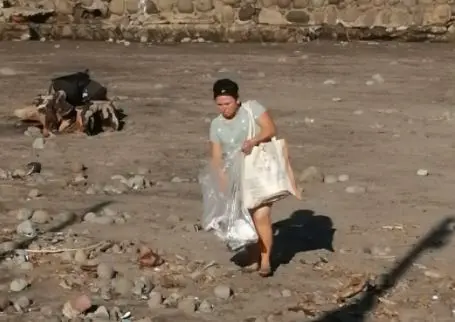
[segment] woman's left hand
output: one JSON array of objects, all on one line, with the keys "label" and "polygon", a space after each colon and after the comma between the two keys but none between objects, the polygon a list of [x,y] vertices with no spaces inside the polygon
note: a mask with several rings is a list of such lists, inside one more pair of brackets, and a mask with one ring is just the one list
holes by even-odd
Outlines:
[{"label": "woman's left hand", "polygon": [[246,155],[250,154],[253,148],[256,144],[253,140],[247,140],[243,143],[242,148],[242,152],[246,154]]}]

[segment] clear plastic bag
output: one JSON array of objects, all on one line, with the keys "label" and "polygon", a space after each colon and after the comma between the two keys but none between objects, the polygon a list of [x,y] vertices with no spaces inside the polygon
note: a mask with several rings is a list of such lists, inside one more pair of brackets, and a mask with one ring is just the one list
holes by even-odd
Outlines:
[{"label": "clear plastic bag", "polygon": [[221,174],[209,164],[201,172],[199,176],[199,182],[201,185],[203,200],[203,207],[202,226],[204,230],[211,231],[224,242],[231,251],[237,251],[250,244],[258,242],[258,236],[253,223],[250,213],[243,205],[241,198],[241,178],[243,162],[243,156],[240,151],[227,158]]}]

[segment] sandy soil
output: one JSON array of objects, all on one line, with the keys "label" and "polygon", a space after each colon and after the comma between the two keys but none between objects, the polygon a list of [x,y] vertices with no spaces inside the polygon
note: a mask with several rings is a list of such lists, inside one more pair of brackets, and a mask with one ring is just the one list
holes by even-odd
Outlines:
[{"label": "sandy soil", "polygon": [[[100,203],[109,203],[109,209],[130,214],[125,223],[105,225],[82,221],[63,228],[61,242],[52,233],[38,238],[43,248],[79,247],[106,240],[125,245],[127,241],[144,243],[161,254],[167,263],[156,270],[139,271],[133,250],[100,253],[96,259],[113,265],[120,275],[132,280],[144,274],[155,280],[156,287],[166,297],[172,292],[209,301],[214,306],[212,312],[191,312],[179,310],[148,308],[147,299],[114,295],[110,301],[100,298],[93,274],[80,269],[69,257],[72,253],[34,255],[34,269],[22,270],[7,260],[3,261],[0,278],[2,294],[14,302],[23,294],[33,301],[29,313],[19,313],[11,307],[0,315],[1,321],[51,321],[46,315],[59,316],[64,302],[81,294],[89,294],[94,304],[132,312],[134,321],[140,318],[160,316],[153,321],[308,321],[339,305],[340,297],[350,289],[349,283],[387,272],[394,262],[406,254],[421,237],[453,209],[453,106],[455,95],[452,71],[455,66],[452,47],[438,44],[314,43],[302,45],[243,45],[213,44],[154,46],[67,42],[56,43],[6,42],[0,46],[0,67],[13,69],[17,75],[0,75],[0,145],[2,149],[0,168],[13,171],[34,160],[42,163],[43,173],[26,180],[0,180],[0,209],[4,241],[9,240],[19,223],[12,210],[21,208],[44,209],[53,215],[70,210],[81,216]],[[215,79],[226,75],[240,82],[242,98],[258,99],[272,111],[281,135],[289,141],[296,176],[309,166],[315,166],[326,175],[349,174],[349,181],[330,184],[319,182],[304,183],[304,200],[289,198],[276,204],[273,215],[277,227],[276,252],[281,252],[281,263],[272,279],[262,279],[254,274],[240,273],[230,259],[232,255],[211,233],[194,231],[202,210],[199,184],[195,180],[207,154],[209,121],[218,113],[211,99],[211,85]],[[67,135],[50,139],[43,150],[32,150],[33,138],[23,135],[25,127],[15,126],[16,120],[11,117],[13,109],[29,103],[36,94],[45,91],[52,76],[85,68],[91,69],[93,77],[108,86],[111,97],[117,96],[128,117],[123,131],[90,137]],[[453,244],[441,249],[433,249],[414,262],[395,288],[383,298],[372,312],[365,312],[365,321],[452,321],[455,308],[452,273],[455,261]],[[143,172],[148,169],[146,177],[154,183],[150,188],[116,195],[100,193],[89,195],[85,193],[89,186],[110,184],[112,175]],[[75,175],[71,169],[77,161],[86,165],[88,178],[85,186],[68,184]],[[207,275],[201,281],[190,278],[195,264],[212,262],[218,263],[203,273]],[[228,300],[217,299],[212,289],[219,284],[230,286],[235,294]],[[10,282],[15,278],[27,278],[32,282],[27,289],[16,293],[10,291]],[[73,286],[62,288],[61,281],[69,276],[79,279]],[[353,194],[345,192],[347,186],[365,187],[367,192]],[[32,188],[38,188],[43,196],[28,200],[27,195]],[[428,169],[429,176],[417,176],[418,169]],[[175,282],[165,284],[163,274]]]}]

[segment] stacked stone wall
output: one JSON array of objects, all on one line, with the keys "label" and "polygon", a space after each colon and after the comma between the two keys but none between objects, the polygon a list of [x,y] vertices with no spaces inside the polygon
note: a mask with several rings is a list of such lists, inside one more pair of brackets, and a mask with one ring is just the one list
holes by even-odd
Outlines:
[{"label": "stacked stone wall", "polygon": [[229,42],[256,41],[300,42],[318,38],[332,38],[349,40],[358,39],[388,39],[450,41],[453,37],[452,14],[455,10],[454,0],[109,0],[42,0],[38,1],[26,0],[0,0],[0,38],[4,40],[11,39],[54,39],[121,40],[149,42],[231,41]]}]

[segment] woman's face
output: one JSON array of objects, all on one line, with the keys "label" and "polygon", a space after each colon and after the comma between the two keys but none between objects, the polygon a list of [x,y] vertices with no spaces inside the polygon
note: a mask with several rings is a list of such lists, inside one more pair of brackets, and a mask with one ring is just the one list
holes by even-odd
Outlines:
[{"label": "woman's face", "polygon": [[231,96],[227,95],[221,95],[217,97],[216,97],[215,101],[223,117],[229,119],[234,117],[237,111],[238,107],[238,100]]}]

